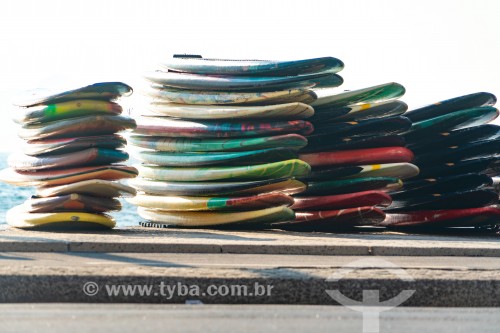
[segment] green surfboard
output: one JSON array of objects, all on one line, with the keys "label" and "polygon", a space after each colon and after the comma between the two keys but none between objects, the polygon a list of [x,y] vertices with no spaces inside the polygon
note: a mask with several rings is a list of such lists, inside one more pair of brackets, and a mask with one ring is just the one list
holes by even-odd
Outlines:
[{"label": "green surfboard", "polygon": [[167,181],[194,181],[235,180],[252,180],[276,178],[306,176],[310,171],[310,166],[306,163],[297,159],[248,166],[228,166],[195,168],[163,167],[139,165],[137,167],[139,171],[139,176],[147,179]]},{"label": "green surfboard", "polygon": [[129,139],[129,143],[134,146],[160,151],[173,152],[213,152],[236,151],[244,151],[265,149],[274,148],[285,148],[295,150],[299,150],[307,145],[307,139],[299,134],[294,134],[281,135],[264,137],[250,138],[239,138],[227,139],[229,138],[215,139],[180,138],[155,137],[132,135]]}]

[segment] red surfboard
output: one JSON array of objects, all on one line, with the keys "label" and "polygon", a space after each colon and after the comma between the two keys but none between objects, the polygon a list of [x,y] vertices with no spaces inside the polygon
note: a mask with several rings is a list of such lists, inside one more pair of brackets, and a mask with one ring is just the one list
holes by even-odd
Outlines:
[{"label": "red surfboard", "polygon": [[386,207],[390,205],[392,201],[390,196],[384,192],[380,191],[364,191],[345,194],[320,196],[300,197],[294,197],[295,201],[291,208],[295,210],[322,210],[326,209],[330,210],[335,209],[340,209],[361,207],[368,206],[382,206]]},{"label": "red surfboard", "polygon": [[466,226],[495,225],[500,224],[500,208],[492,206],[488,207],[463,209],[443,210],[437,210],[417,211],[391,214],[387,214],[386,219],[380,225],[391,227],[412,227],[416,226],[439,227],[462,227]]},{"label": "red surfboard", "polygon": [[303,160],[313,167],[330,166],[363,165],[366,164],[378,164],[391,163],[410,162],[414,159],[414,155],[412,151],[403,147],[384,147],[380,148],[375,148],[325,152],[302,154],[298,157]]},{"label": "red surfboard", "polygon": [[380,209],[373,207],[360,207],[354,208],[336,210],[310,211],[296,212],[296,217],[293,222],[289,222],[274,224],[273,226],[284,229],[294,230],[303,230],[312,231],[316,230],[321,231],[332,230],[364,225],[376,225],[383,221],[385,217],[385,213]]}]

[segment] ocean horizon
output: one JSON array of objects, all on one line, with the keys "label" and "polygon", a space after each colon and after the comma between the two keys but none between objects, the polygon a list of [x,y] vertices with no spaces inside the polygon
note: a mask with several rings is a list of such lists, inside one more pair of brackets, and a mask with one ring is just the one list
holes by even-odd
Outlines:
[{"label": "ocean horizon", "polygon": [[[34,187],[25,187],[15,186],[0,182],[0,224],[6,224],[6,211],[13,207],[21,204],[29,198],[35,193]],[[111,212],[109,215],[116,219],[117,226],[133,226],[138,225],[138,223],[141,219],[138,215],[135,207],[123,199],[120,199],[122,206],[122,210],[118,212]],[[10,153],[0,152],[0,170],[8,167],[7,162],[7,158]]]}]

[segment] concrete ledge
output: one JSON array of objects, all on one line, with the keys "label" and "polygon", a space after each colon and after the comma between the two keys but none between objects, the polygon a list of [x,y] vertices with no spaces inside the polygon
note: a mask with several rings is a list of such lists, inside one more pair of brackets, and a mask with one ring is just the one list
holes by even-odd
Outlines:
[{"label": "concrete ledge", "polygon": [[151,229],[136,227],[125,228],[104,232],[76,232],[72,233],[29,231],[3,227],[0,231],[0,252],[90,252],[187,253],[235,253],[317,255],[358,255],[453,256],[477,256],[500,257],[500,239],[497,235],[467,234],[433,235],[385,232],[341,233],[337,234],[319,233],[300,233],[277,231],[229,231],[194,229]]},{"label": "concrete ledge", "polygon": [[[116,303],[128,302],[143,303],[183,303],[190,300],[206,303],[317,304],[334,305],[338,303],[327,294],[326,290],[340,290],[346,297],[360,301],[364,290],[380,290],[380,300],[391,299],[404,290],[415,290],[414,294],[402,305],[407,306],[485,307],[500,306],[500,258],[442,257],[370,257],[378,261],[368,262],[368,266],[341,273],[341,278],[333,279],[340,270],[356,260],[367,260],[367,257],[345,256],[250,255],[232,254],[187,254],[87,253],[26,253],[15,252],[2,254],[0,270],[0,302],[93,302]],[[244,294],[208,294],[210,286],[221,287],[246,286],[248,292]],[[151,290],[142,294],[136,290],[133,295],[127,294],[120,288],[138,288],[133,286],[145,286]],[[161,284],[180,290],[180,285],[186,286],[184,293],[162,293]],[[254,293],[256,284],[270,289],[271,293],[262,295]],[[91,295],[85,293],[88,283],[95,285],[96,293]],[[411,279],[401,279],[401,270]],[[111,288],[119,288],[116,293],[110,292]],[[194,294],[189,294],[186,290],[194,290]]]}]

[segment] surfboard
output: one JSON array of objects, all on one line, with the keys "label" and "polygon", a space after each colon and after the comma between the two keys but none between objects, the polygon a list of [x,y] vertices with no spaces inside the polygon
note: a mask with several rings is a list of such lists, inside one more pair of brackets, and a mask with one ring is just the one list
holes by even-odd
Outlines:
[{"label": "surfboard", "polygon": [[394,228],[415,227],[427,227],[432,228],[455,227],[474,226],[491,225],[497,225],[500,221],[500,208],[494,207],[482,207],[480,208],[457,209],[445,210],[427,210],[410,212],[392,213],[388,213],[385,220],[380,224],[386,227]]},{"label": "surfboard", "polygon": [[309,153],[333,150],[342,150],[363,149],[385,147],[404,147],[406,143],[405,139],[399,135],[367,135],[369,136],[349,137],[341,137],[337,138],[333,137],[327,137],[319,139],[318,138],[314,144],[309,144],[300,151],[304,153]]},{"label": "surfboard", "polygon": [[162,166],[169,166],[180,167],[187,166],[191,167],[196,166],[221,165],[247,165],[262,164],[266,163],[292,159],[296,159],[298,154],[292,150],[281,148],[269,148],[271,149],[237,152],[176,152],[144,151],[132,152],[133,157],[146,164]]},{"label": "surfboard", "polygon": [[486,92],[480,92],[457,97],[432,104],[416,109],[408,111],[405,115],[414,122],[417,122],[441,116],[461,110],[475,108],[485,106],[493,106],[497,100],[494,94]]},{"label": "surfboard", "polygon": [[421,195],[406,198],[393,200],[392,204],[386,209],[391,211],[402,210],[419,210],[442,209],[448,209],[471,208],[487,206],[498,202],[498,193],[491,190],[481,189],[470,190],[457,192],[436,193],[420,194]]},{"label": "surfboard", "polygon": [[137,167],[140,176],[147,179],[166,181],[191,181],[195,182],[204,181],[229,180],[253,180],[288,177],[298,177],[306,175],[310,172],[310,167],[306,162],[296,159],[249,166],[225,166],[203,167],[198,168],[190,167],[163,167],[139,165]]},{"label": "surfboard", "polygon": [[363,168],[356,174],[351,175],[342,177],[342,179],[367,178],[365,177],[391,177],[403,179],[406,179],[418,176],[419,172],[419,167],[413,164],[409,163],[388,163],[386,164],[382,164],[364,165],[359,167]]},{"label": "surfboard", "polygon": [[122,113],[122,107],[118,104],[113,102],[96,100],[88,100],[81,99],[46,105],[42,105],[16,110],[14,117],[14,122],[21,124],[43,123],[58,120],[79,117],[83,116],[104,114],[113,115],[118,115]]},{"label": "surfboard", "polygon": [[333,167],[312,168],[311,172],[306,176],[298,178],[302,181],[306,182],[311,181],[326,180],[339,179],[347,176],[354,175],[358,174],[363,171],[363,166],[331,166]]},{"label": "surfboard", "polygon": [[250,196],[236,197],[200,197],[178,196],[156,196],[143,194],[139,194],[133,198],[127,199],[128,202],[137,206],[165,211],[239,211],[256,210],[279,206],[290,206],[294,201],[291,196],[281,193],[274,192]]},{"label": "surfboard", "polygon": [[481,141],[500,139],[500,126],[491,124],[481,125],[472,127],[468,127],[457,130],[433,133],[426,133],[425,137],[418,138],[418,140],[408,144],[408,147],[417,154],[428,152],[430,144],[434,148],[438,148],[459,145],[465,143],[471,143]]},{"label": "surfboard", "polygon": [[28,141],[22,146],[23,153],[30,156],[49,155],[54,155],[68,153],[82,150],[90,148],[120,149],[125,147],[126,141],[123,137],[117,134],[111,134],[113,135],[91,136],[68,138],[37,140]]},{"label": "surfboard", "polygon": [[207,105],[189,105],[154,102],[149,104],[148,108],[152,113],[163,116],[167,116],[176,118],[204,120],[225,119],[288,119],[293,120],[310,118],[314,113],[314,109],[310,106],[306,104],[297,102],[273,105],[257,106],[229,106]]},{"label": "surfboard", "polygon": [[457,111],[452,113],[422,121],[413,123],[410,130],[404,134],[405,138],[408,142],[416,141],[432,132],[443,132],[485,124],[497,118],[499,114],[498,109],[488,106]]},{"label": "surfboard", "polygon": [[59,87],[52,90],[50,89],[38,89],[27,91],[17,98],[18,99],[13,103],[18,106],[27,107],[42,104],[47,104],[63,102],[78,99],[112,100],[124,96],[128,96],[132,94],[132,88],[124,83],[120,82],[100,82],[87,85],[83,85]]},{"label": "surfboard", "polygon": [[104,180],[116,180],[136,177],[139,172],[133,167],[115,164],[117,165],[99,166],[94,166],[74,168],[60,170],[38,171],[34,172],[16,171],[11,168],[3,169],[0,173],[0,181],[10,184],[20,186],[40,186],[63,185],[85,180],[101,179]]},{"label": "surfboard", "polygon": [[341,71],[345,67],[342,61],[333,57],[326,57],[296,60],[257,60],[235,59],[225,59],[203,58],[198,55],[175,55],[160,65],[170,71],[211,75],[241,75],[250,76],[254,75],[265,76],[287,76],[313,73],[321,71],[328,71],[333,73]]},{"label": "surfboard", "polygon": [[132,187],[120,183],[107,180],[97,179],[89,179],[68,184],[53,186],[48,186],[38,187],[35,194],[39,197],[48,197],[70,195],[76,193],[76,194],[85,195],[102,198],[108,198],[126,196],[133,196],[136,194],[136,190]]},{"label": "surfboard", "polygon": [[101,197],[97,198],[92,196],[73,193],[71,194],[63,195],[54,197],[42,198],[33,197],[24,203],[27,212],[34,213],[46,213],[75,211],[84,212],[91,212],[95,213],[118,210],[121,210],[121,204],[119,200],[111,198],[107,198]]},{"label": "surfboard", "polygon": [[308,89],[288,89],[279,91],[263,92],[227,92],[205,91],[194,91],[167,89],[154,87],[144,90],[144,94],[152,98],[152,102],[165,102],[181,104],[208,105],[268,105],[298,102],[309,104],[316,99],[316,95]]},{"label": "surfboard", "polygon": [[181,89],[193,91],[221,91],[225,92],[236,91],[272,91],[307,87],[311,82],[313,87],[316,83],[316,79],[327,77],[330,79],[336,78],[337,82],[337,86],[343,83],[341,77],[333,73],[327,72],[319,72],[294,76],[263,77],[259,76],[236,76],[204,75],[173,72],[156,71],[149,72],[144,75],[146,79],[152,82],[163,86],[167,88]]},{"label": "surfboard", "polygon": [[385,213],[381,210],[375,207],[359,207],[355,208],[351,208],[336,210],[310,211],[297,211],[295,214],[295,219],[293,222],[272,224],[276,227],[288,230],[303,231],[326,231],[365,225],[375,225],[383,221],[385,217]]},{"label": "surfboard", "polygon": [[143,148],[151,149],[159,151],[174,152],[203,152],[246,151],[263,149],[278,148],[280,147],[295,150],[299,150],[307,145],[307,139],[301,135],[295,134],[286,134],[282,135],[253,138],[219,139],[180,138],[171,138],[154,136],[154,137],[131,135],[129,139],[131,145]]},{"label": "surfboard", "polygon": [[312,153],[300,154],[299,158],[307,163],[312,167],[335,166],[357,165],[368,164],[378,164],[391,163],[410,162],[415,158],[412,151],[403,147],[383,147],[381,148],[360,149],[352,150],[336,151]]},{"label": "surfboard", "polygon": [[460,161],[477,158],[497,156],[500,158],[500,138],[495,140],[489,140],[472,143],[465,143],[458,145],[441,148],[437,151],[432,151],[426,154],[419,154],[415,162],[419,165],[432,165],[439,162],[447,162]]},{"label": "surfboard", "polygon": [[308,137],[311,144],[323,138],[334,137],[346,137],[376,135],[386,135],[402,133],[408,130],[412,125],[411,121],[408,118],[401,116],[385,118],[358,121],[341,122],[333,123],[322,123],[314,125],[314,133]]},{"label": "surfboard", "polygon": [[310,104],[316,109],[337,107],[361,103],[377,103],[396,99],[405,94],[405,89],[402,85],[392,82],[370,87],[357,90],[340,92],[340,93],[329,91],[322,92],[318,91],[318,98]]},{"label": "surfboard", "polygon": [[278,121],[265,123],[263,122],[226,122],[202,121],[193,121],[173,119],[164,117],[144,117],[139,119],[134,134],[146,135],[151,136],[199,138],[226,138],[276,135],[293,133],[302,134],[309,134],[313,132],[314,128],[310,122],[302,120]]},{"label": "surfboard", "polygon": [[291,208],[298,211],[309,210],[330,210],[351,208],[373,206],[386,207],[390,205],[392,201],[391,196],[384,192],[380,191],[365,191],[361,192],[334,195],[318,196],[311,196],[307,197],[299,196],[294,196],[294,202]]},{"label": "surfboard", "polygon": [[318,195],[325,195],[342,194],[373,190],[379,190],[388,192],[400,189],[403,185],[402,179],[391,177],[369,177],[365,178],[360,178],[340,180],[316,181],[308,182],[306,191],[302,192],[301,196]]},{"label": "surfboard", "polygon": [[138,190],[153,195],[165,195],[170,196],[174,195],[189,196],[240,196],[279,192],[290,195],[302,192],[306,189],[306,185],[302,182],[294,179],[286,178],[264,180],[240,182],[176,182],[156,181],[139,178],[129,180],[129,184]]},{"label": "surfboard", "polygon": [[55,169],[74,167],[79,167],[95,165],[104,165],[128,160],[129,155],[124,151],[100,148],[90,148],[85,150],[57,155],[41,156],[43,157],[30,156],[20,153],[13,153],[8,158],[8,165],[15,170],[27,171],[31,171]]},{"label": "surfboard", "polygon": [[400,191],[390,193],[392,198],[400,200],[399,199],[409,198],[424,194],[454,192],[460,192],[492,186],[492,178],[486,175],[471,173],[466,174],[461,174],[449,176],[429,178],[405,181],[404,188]]},{"label": "surfboard", "polygon": [[431,166],[421,166],[419,177],[422,178],[435,177],[449,175],[453,175],[471,173],[478,173],[491,174],[495,175],[495,173],[500,172],[500,162],[498,157],[487,157],[483,158],[480,158],[463,161],[453,162],[447,162],[437,163]]},{"label": "surfboard", "polygon": [[87,116],[55,121],[47,123],[41,124],[23,126],[18,132],[19,137],[26,140],[36,140],[48,138],[69,138],[79,136],[91,136],[113,134],[117,132],[135,128],[136,124],[134,120],[128,117],[120,116],[96,115],[91,116]]},{"label": "surfboard", "polygon": [[361,103],[339,107],[325,108],[323,109],[319,108],[317,113],[315,109],[315,114],[309,119],[314,123],[338,122],[341,121],[357,121],[377,118],[397,116],[404,114],[408,108],[407,104],[401,101],[393,101],[374,103]]},{"label": "surfboard", "polygon": [[6,216],[7,223],[12,226],[18,228],[34,228],[39,227],[56,228],[60,227],[76,229],[85,229],[89,227],[89,225],[94,228],[113,228],[115,225],[115,221],[110,217],[104,214],[96,214],[81,212],[68,212],[46,213],[30,213],[26,211],[24,205],[19,205],[8,210]]},{"label": "surfboard", "polygon": [[171,212],[138,207],[138,214],[143,218],[150,221],[158,223],[163,223],[179,227],[213,227],[231,224],[253,224],[266,225],[277,222],[293,220],[295,216],[294,211],[285,206],[279,206],[260,210],[237,212],[202,212],[180,211]]}]

